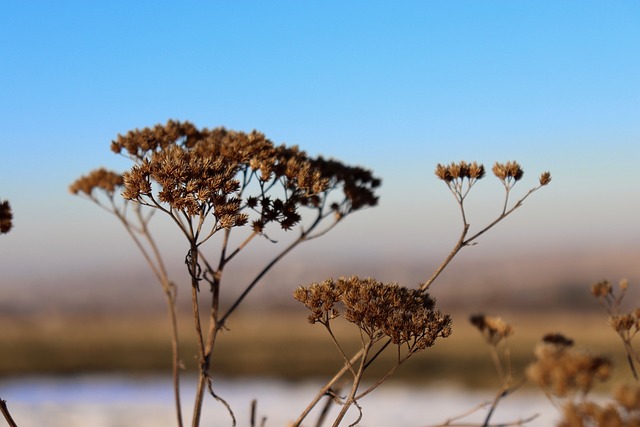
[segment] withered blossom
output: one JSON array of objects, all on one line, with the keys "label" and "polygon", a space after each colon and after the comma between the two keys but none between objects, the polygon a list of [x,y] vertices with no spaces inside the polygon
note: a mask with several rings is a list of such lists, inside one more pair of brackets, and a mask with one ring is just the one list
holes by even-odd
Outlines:
[{"label": "withered blossom", "polygon": [[592,295],[598,298],[605,298],[613,293],[613,288],[609,281],[605,280],[598,282],[592,286],[591,291]]},{"label": "withered blossom", "polygon": [[475,180],[482,179],[485,175],[485,169],[483,165],[476,162],[468,163],[464,161],[461,161],[457,163],[453,162],[449,165],[437,164],[435,173],[438,178],[446,182],[450,182],[456,180],[461,180],[466,178],[473,181]]},{"label": "withered blossom", "polygon": [[78,179],[69,186],[69,191],[73,194],[83,193],[90,197],[95,189],[101,189],[111,196],[123,186],[123,177],[119,174],[104,168],[99,168]]},{"label": "withered blossom", "polygon": [[449,315],[445,315],[435,309],[435,301],[427,294],[419,290],[402,287],[394,283],[384,284],[371,278],[362,279],[356,276],[348,278],[340,278],[337,282],[331,279],[305,287],[299,287],[294,294],[294,298],[303,303],[312,313],[308,320],[313,323],[318,322],[324,323],[340,314],[340,309],[335,305],[340,302],[346,320],[357,325],[369,338],[375,341],[387,336],[396,345],[406,344],[412,352],[432,346],[439,337],[445,338],[451,334],[451,320]]},{"label": "withered blossom", "polygon": [[[112,151],[131,157],[135,163],[131,170],[123,173],[124,189],[122,197],[155,207],[165,204],[192,217],[212,213],[222,228],[241,226],[250,221],[246,208],[258,215],[251,220],[253,231],[261,233],[268,223],[277,223],[286,231],[301,222],[300,205],[321,209],[326,205],[343,216],[351,212],[378,203],[374,191],[381,181],[364,168],[346,166],[337,161],[311,158],[296,146],[275,145],[261,133],[254,131],[250,133],[238,132],[221,128],[200,130],[188,122],[170,121],[165,125],[131,131],[112,142]],[[258,194],[244,194],[253,178],[257,181]],[[343,190],[343,198],[328,200],[330,192],[338,187]],[[281,188],[281,192],[270,191],[275,187]]]},{"label": "withered blossom", "polygon": [[[314,167],[319,169],[322,178],[326,180],[328,190],[333,189],[342,188],[344,198],[340,201],[332,203],[331,208],[335,212],[341,217],[347,215],[352,212],[367,207],[377,205],[378,199],[374,192],[381,184],[381,180],[373,175],[371,171],[357,166],[347,166],[338,161],[319,157],[310,161]],[[326,193],[324,197],[307,199],[304,203],[315,205],[320,204],[326,197]]]},{"label": "withered blossom", "polygon": [[492,345],[496,345],[501,341],[511,336],[514,332],[513,328],[500,317],[478,314],[470,317],[470,321],[483,335],[488,344]]},{"label": "withered blossom", "polygon": [[536,384],[545,391],[557,397],[563,398],[578,392],[585,394],[589,392],[596,381],[606,381],[612,373],[612,364],[609,359],[574,348],[571,340],[555,334],[551,340],[549,335],[546,340],[536,346],[534,353],[537,359],[527,367],[526,372],[528,379]]},{"label": "withered blossom", "polygon": [[13,217],[11,207],[8,201],[0,201],[0,234],[8,233],[11,229],[13,225],[12,223]]},{"label": "withered blossom", "polygon": [[548,172],[544,172],[540,175],[539,182],[541,186],[545,186],[549,184],[551,182],[552,178],[550,172],[546,171]]},{"label": "withered blossom", "polygon": [[[495,176],[497,177],[506,184],[511,185],[513,182],[518,181],[522,178],[524,174],[523,170],[517,162],[513,161],[509,161],[505,163],[496,162],[493,167],[492,170]],[[549,181],[550,179],[550,173],[549,175]]]}]

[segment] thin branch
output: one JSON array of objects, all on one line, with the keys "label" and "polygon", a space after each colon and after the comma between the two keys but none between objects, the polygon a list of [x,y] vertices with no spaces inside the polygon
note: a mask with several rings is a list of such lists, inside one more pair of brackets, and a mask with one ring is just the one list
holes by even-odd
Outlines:
[{"label": "thin branch", "polygon": [[5,419],[10,427],[17,427],[16,423],[13,419],[9,411],[5,400],[0,399],[0,411],[3,415]]}]

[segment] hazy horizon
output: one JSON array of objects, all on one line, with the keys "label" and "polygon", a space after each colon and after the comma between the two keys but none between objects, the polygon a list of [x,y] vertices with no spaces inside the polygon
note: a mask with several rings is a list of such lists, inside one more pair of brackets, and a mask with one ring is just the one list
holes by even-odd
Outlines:
[{"label": "hazy horizon", "polygon": [[[540,172],[551,171],[552,183],[530,197],[521,208],[465,252],[452,270],[474,258],[486,273],[478,280],[517,280],[512,267],[498,261],[515,259],[531,283],[638,279],[640,193],[635,175],[640,157],[640,57],[636,53],[640,35],[638,2],[471,2],[439,3],[411,1],[392,5],[384,2],[262,3],[136,3],[117,1],[101,4],[67,1],[60,3],[16,3],[4,5],[0,23],[2,69],[0,105],[0,199],[11,202],[15,228],[0,237],[0,307],[12,307],[12,298],[50,298],[51,304],[66,299],[51,288],[63,287],[89,298],[101,275],[112,273],[138,281],[150,276],[118,221],[93,204],[67,193],[68,184],[100,165],[121,172],[132,165],[109,150],[110,142],[119,134],[174,119],[191,121],[197,126],[262,131],[277,144],[298,145],[307,152],[370,168],[382,181],[379,206],[354,214],[325,236],[302,247],[282,267],[292,282],[303,277],[304,263],[313,263],[311,271],[375,274],[383,281],[398,281],[411,287],[432,269],[419,266],[424,258],[433,264],[444,258],[460,234],[460,212],[447,187],[432,174],[437,164],[463,160],[482,162],[489,170],[495,161],[518,160],[526,173],[514,190],[513,201],[535,186]],[[501,183],[489,175],[476,186],[467,201],[472,229],[477,231],[501,211]],[[170,226],[160,225],[158,231],[171,262],[179,266],[184,256],[184,243]],[[250,260],[270,251],[262,246]]]}]

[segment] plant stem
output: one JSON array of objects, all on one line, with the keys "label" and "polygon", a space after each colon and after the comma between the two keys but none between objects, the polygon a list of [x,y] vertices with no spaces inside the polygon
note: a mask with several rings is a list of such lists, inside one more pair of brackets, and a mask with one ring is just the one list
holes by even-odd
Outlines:
[{"label": "plant stem", "polygon": [[356,397],[357,393],[364,371],[365,366],[366,358],[371,347],[371,341],[367,341],[361,351],[361,359],[358,371],[354,378],[351,390],[340,412],[336,418],[334,422],[333,427],[338,427],[341,422],[349,409],[356,401]]},{"label": "plant stem", "polygon": [[0,400],[0,411],[3,415],[5,419],[10,427],[17,427],[17,425],[13,419],[6,405],[6,401],[1,399]]}]

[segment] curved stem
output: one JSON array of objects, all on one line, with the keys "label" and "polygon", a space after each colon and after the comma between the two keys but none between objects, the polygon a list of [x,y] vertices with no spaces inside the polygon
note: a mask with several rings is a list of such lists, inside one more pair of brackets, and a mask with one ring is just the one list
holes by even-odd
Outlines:
[{"label": "curved stem", "polygon": [[17,427],[16,423],[13,419],[9,411],[5,400],[0,399],[0,411],[3,415],[5,419],[10,427]]}]

